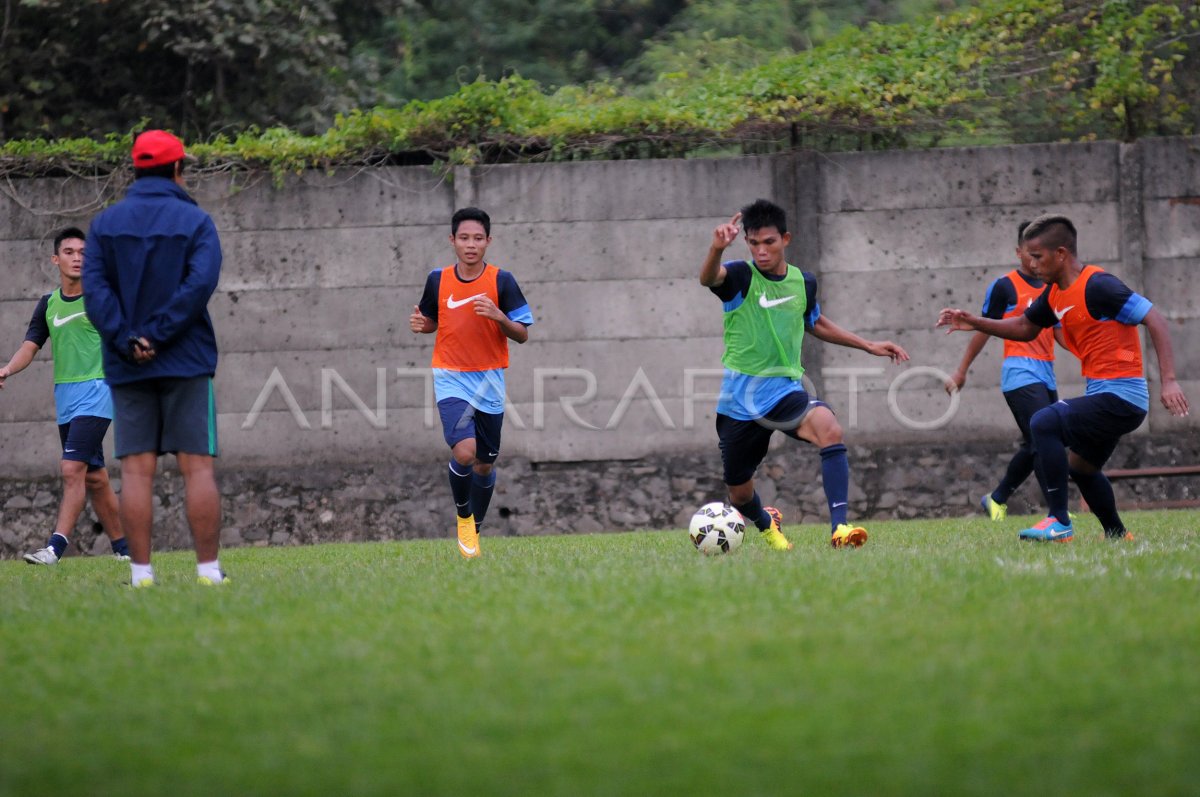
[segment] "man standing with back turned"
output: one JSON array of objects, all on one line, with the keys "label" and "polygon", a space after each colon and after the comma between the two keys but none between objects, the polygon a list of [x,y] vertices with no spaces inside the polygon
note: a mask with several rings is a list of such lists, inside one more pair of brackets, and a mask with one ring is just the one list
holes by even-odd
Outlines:
[{"label": "man standing with back turned", "polygon": [[99,214],[90,225],[83,271],[87,312],[102,337],[106,378],[113,390],[115,453],[122,466],[121,518],[129,543],[133,588],[155,585],[150,559],[153,483],[159,453],[175,453],[185,483],[187,516],[196,549],[198,584],[213,585],[226,581],[218,563],[220,500],[214,474],[214,459],[217,454],[216,413],[212,382],[217,362],[217,343],[206,305],[218,283],[222,256],[216,225],[184,190],[184,145],[176,136],[161,130],[149,130],[136,137],[132,152],[135,180],[123,200]]}]

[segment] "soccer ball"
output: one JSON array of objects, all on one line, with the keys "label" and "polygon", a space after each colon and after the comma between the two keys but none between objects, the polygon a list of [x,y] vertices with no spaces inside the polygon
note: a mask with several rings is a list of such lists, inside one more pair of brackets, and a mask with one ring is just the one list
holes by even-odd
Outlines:
[{"label": "soccer ball", "polygon": [[707,555],[731,553],[740,546],[744,538],[745,522],[743,517],[735,508],[720,502],[712,502],[701,507],[692,518],[689,529],[690,538],[697,550]]}]

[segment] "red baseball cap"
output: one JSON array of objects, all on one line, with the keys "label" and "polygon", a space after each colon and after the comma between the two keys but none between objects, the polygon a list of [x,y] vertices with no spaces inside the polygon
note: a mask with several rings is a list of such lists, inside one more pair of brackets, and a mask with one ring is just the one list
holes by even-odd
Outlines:
[{"label": "red baseball cap", "polygon": [[173,163],[190,157],[185,151],[183,143],[179,138],[172,134],[163,130],[148,130],[137,136],[132,149],[132,157],[135,168],[149,168]]}]

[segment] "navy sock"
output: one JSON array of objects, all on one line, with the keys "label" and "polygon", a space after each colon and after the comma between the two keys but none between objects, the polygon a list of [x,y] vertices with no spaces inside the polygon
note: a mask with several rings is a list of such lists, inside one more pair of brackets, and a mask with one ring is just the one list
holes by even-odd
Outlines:
[{"label": "navy sock", "polygon": [[126,538],[122,537],[122,538],[110,541],[113,553],[122,556],[129,556],[128,547]]},{"label": "navy sock", "polygon": [[1064,440],[1065,435],[1060,416],[1052,406],[1039,411],[1031,420],[1031,431],[1036,453],[1036,467],[1041,468],[1049,514],[1064,525],[1070,525],[1068,510],[1068,458]]},{"label": "navy sock", "polygon": [[755,492],[750,501],[745,504],[734,506],[743,516],[749,522],[754,523],[759,530],[765,530],[771,526],[771,519],[769,515],[763,507],[759,495]]},{"label": "navy sock", "polygon": [[846,445],[838,443],[828,446],[820,450],[823,485],[830,511],[831,525],[834,531],[838,526],[846,523],[848,514],[849,466]]},{"label": "navy sock", "polygon": [[1125,529],[1117,511],[1115,498],[1111,484],[1106,476],[1101,472],[1086,474],[1071,470],[1070,477],[1077,485],[1084,499],[1101,524],[1107,536],[1124,535]]},{"label": "navy sock", "polygon": [[462,466],[452,459],[449,463],[449,480],[453,498],[455,503],[457,516],[465,518],[471,516],[471,502],[470,498],[472,477],[472,470],[470,466]]},{"label": "navy sock", "polygon": [[53,532],[49,538],[47,547],[50,547],[58,558],[62,558],[68,545],[68,538],[57,532]]},{"label": "navy sock", "polygon": [[1004,476],[995,490],[991,494],[992,499],[1000,504],[1006,504],[1010,496],[1028,477],[1034,470],[1035,457],[1032,451],[1024,446],[1014,454],[1008,465]]},{"label": "navy sock", "polygon": [[485,476],[473,473],[470,490],[470,506],[475,519],[477,528],[482,524],[487,513],[494,490],[496,479],[496,473],[494,469]]}]

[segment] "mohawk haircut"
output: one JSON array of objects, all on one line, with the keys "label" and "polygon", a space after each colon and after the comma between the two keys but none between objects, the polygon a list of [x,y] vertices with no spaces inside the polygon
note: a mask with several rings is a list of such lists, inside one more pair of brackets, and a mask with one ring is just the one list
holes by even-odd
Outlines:
[{"label": "mohawk haircut", "polygon": [[1029,220],[1025,220],[1019,223],[1018,230],[1018,246],[1024,242],[1024,233],[1031,223]]},{"label": "mohawk haircut", "polygon": [[787,232],[786,213],[781,207],[766,199],[759,199],[741,209],[743,231],[748,232],[774,227],[781,235]]},{"label": "mohawk haircut", "polygon": [[1077,255],[1077,231],[1070,219],[1062,215],[1047,214],[1036,218],[1028,224],[1022,236],[1022,244],[1039,239],[1046,248],[1054,249],[1064,247],[1073,255]]}]

